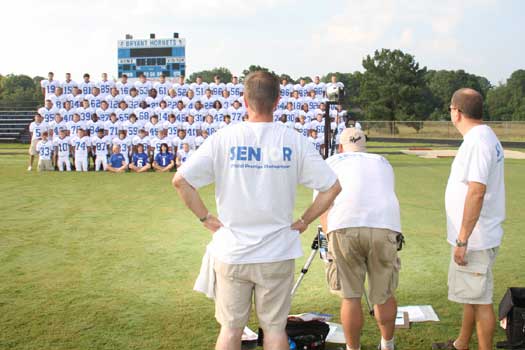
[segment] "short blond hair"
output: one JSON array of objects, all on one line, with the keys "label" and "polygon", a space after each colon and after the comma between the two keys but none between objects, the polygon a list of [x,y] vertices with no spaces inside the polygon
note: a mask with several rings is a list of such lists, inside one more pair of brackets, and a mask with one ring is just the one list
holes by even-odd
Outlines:
[{"label": "short blond hair", "polygon": [[274,106],[279,97],[280,91],[280,83],[278,77],[271,73],[263,71],[257,71],[248,75],[244,84],[244,95],[247,102],[251,109],[260,114],[269,114],[273,113]]}]

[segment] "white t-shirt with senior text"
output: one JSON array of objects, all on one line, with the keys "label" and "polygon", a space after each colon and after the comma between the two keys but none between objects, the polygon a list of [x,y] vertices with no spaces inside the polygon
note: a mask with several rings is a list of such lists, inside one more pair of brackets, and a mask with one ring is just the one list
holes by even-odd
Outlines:
[{"label": "white t-shirt with senior text", "polygon": [[503,232],[501,225],[505,218],[504,158],[504,151],[497,137],[490,127],[482,124],[473,128],[466,133],[463,141],[452,164],[451,171],[446,188],[445,201],[447,221],[447,240],[451,245],[455,245],[461,229],[465,203],[469,182],[476,182],[486,185],[486,192],[484,197],[480,216],[468,241],[468,250],[483,250],[498,247],[501,243]]},{"label": "white t-shirt with senior text", "polygon": [[381,155],[358,152],[344,152],[327,158],[327,163],[337,175],[342,188],[341,192],[336,198],[328,215],[328,232],[345,228],[366,227],[387,229],[401,233],[400,209],[395,190],[394,172],[389,162]]},{"label": "white t-shirt with senior text", "polygon": [[225,225],[214,233],[212,241],[209,246],[211,254],[217,259],[229,264],[264,263],[294,259],[303,255],[298,232],[291,229],[296,193],[296,188],[298,184],[323,192],[328,190],[338,179],[307,139],[292,129],[273,123],[259,123],[247,122],[237,124],[221,130],[211,136],[207,140],[180,169],[181,174],[195,189],[216,182],[215,191],[219,220]]}]

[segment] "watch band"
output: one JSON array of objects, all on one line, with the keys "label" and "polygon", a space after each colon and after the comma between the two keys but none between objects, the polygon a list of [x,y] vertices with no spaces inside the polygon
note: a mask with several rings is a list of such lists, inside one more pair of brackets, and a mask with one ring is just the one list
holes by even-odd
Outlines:
[{"label": "watch band", "polygon": [[468,245],[468,241],[463,242],[458,239],[456,239],[456,246],[459,247],[466,247]]},{"label": "watch band", "polygon": [[203,223],[209,218],[211,214],[209,213],[207,213],[204,217],[200,218],[199,219],[201,223]]}]

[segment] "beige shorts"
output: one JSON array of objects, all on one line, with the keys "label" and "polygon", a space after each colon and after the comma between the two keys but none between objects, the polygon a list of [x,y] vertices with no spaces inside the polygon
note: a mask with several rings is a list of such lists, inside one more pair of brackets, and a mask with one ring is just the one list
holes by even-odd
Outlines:
[{"label": "beige shorts", "polygon": [[32,139],[31,142],[30,146],[28,151],[29,155],[34,156],[38,155],[38,153],[36,149],[37,143],[41,140],[39,139]]},{"label": "beige shorts", "polygon": [[454,258],[454,246],[452,249],[452,255],[449,267],[448,282],[448,300],[464,304],[485,305],[492,304],[493,300],[493,292],[494,286],[492,269],[498,252],[498,248],[476,251],[471,251],[467,250],[466,258],[467,262],[467,266],[461,266],[455,263]]},{"label": "beige shorts", "polygon": [[54,171],[54,168],[51,160],[47,160],[39,159],[38,164],[38,171]]},{"label": "beige shorts", "polygon": [[260,326],[265,332],[282,331],[286,328],[287,318],[291,304],[291,298],[290,293],[293,285],[295,265],[293,260],[270,263],[244,264],[226,264],[216,260],[214,267],[216,273],[215,298],[215,316],[217,320],[223,327],[232,328],[244,328],[249,320],[253,296],[256,311]]},{"label": "beige shorts", "polygon": [[400,260],[397,254],[396,232],[386,229],[359,227],[361,228],[349,228],[332,231],[328,235],[329,252],[334,260],[327,265],[327,278],[331,291],[344,298],[361,298],[364,292],[365,277],[368,276],[369,292],[369,299],[372,304],[380,305],[385,303],[394,293],[397,288],[400,268]]}]

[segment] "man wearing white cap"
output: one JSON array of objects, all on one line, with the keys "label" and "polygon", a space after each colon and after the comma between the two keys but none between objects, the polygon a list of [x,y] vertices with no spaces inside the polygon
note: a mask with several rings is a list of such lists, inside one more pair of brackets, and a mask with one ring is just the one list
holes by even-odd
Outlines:
[{"label": "man wearing white cap", "polygon": [[375,305],[375,316],[381,335],[380,350],[394,350],[394,331],[397,306],[394,294],[397,287],[400,262],[397,253],[398,243],[401,239],[401,231],[399,203],[394,190],[395,186],[393,169],[387,160],[379,155],[366,153],[366,138],[362,130],[355,128],[345,128],[340,135],[339,153],[327,159],[327,163],[338,176],[342,189],[331,207],[321,218],[324,232],[328,233],[329,250],[334,258],[328,268],[330,289],[342,298],[341,317],[348,350],[360,349],[360,335],[363,325],[363,314],[361,306],[361,298],[364,292],[365,275],[369,282],[369,292],[370,302]]}]

